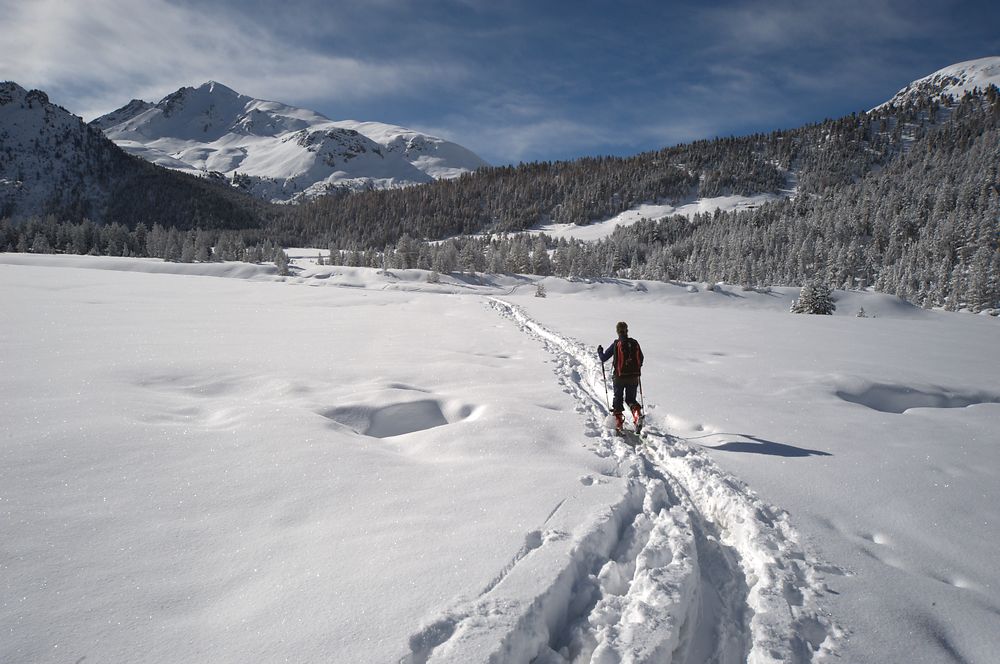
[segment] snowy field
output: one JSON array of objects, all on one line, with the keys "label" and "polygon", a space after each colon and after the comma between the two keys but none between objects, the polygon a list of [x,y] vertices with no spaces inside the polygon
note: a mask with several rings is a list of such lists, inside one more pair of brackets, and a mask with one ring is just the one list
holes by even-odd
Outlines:
[{"label": "snowy field", "polygon": [[[297,276],[282,280],[269,266],[167,264],[154,260],[0,254],[0,552],[0,662],[537,662],[710,662],[993,663],[1000,657],[1000,435],[1000,327],[993,317],[921,311],[886,295],[837,292],[837,316],[788,315],[793,288],[761,293],[646,282],[584,283],[545,278],[548,298],[535,298],[534,278],[442,276],[442,284],[426,284],[426,272],[319,267],[297,259]],[[615,321],[625,319],[646,353],[643,386],[650,425],[646,439],[615,439],[603,425],[608,411],[594,348],[612,341]]]}]

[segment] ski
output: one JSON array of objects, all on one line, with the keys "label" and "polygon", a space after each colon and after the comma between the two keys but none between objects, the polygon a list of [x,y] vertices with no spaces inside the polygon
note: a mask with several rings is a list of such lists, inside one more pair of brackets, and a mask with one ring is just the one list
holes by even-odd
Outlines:
[{"label": "ski", "polygon": [[616,430],[616,438],[620,439],[625,445],[634,450],[639,450],[643,444],[649,444],[650,442],[646,437],[635,431],[630,429],[623,429],[620,433]]}]

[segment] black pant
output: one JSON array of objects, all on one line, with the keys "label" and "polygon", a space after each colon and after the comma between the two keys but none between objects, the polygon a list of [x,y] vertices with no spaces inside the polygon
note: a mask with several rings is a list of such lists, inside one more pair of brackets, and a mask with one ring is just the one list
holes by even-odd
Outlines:
[{"label": "black pant", "polygon": [[628,404],[631,410],[639,406],[636,398],[638,387],[638,378],[620,378],[616,377],[614,380],[614,398],[612,408],[613,412],[623,412],[623,402]]}]

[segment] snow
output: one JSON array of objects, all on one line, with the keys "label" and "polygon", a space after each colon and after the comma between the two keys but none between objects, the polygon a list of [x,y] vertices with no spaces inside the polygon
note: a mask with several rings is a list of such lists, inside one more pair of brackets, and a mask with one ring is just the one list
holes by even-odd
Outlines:
[{"label": "snow", "polygon": [[628,227],[643,219],[657,220],[672,216],[679,215],[691,218],[698,213],[712,213],[718,210],[725,212],[755,208],[769,201],[778,200],[783,197],[773,194],[759,194],[751,196],[731,195],[727,196],[699,198],[675,205],[665,204],[642,204],[608,219],[582,226],[574,224],[542,224],[531,229],[531,233],[544,233],[556,239],[564,238],[585,241],[597,241],[610,235],[619,227]]},{"label": "snow", "polygon": [[[0,519],[3,537],[0,662],[124,661],[659,662],[992,662],[1000,645],[996,505],[1000,503],[996,318],[920,310],[887,295],[838,291],[836,316],[788,315],[794,288],[760,292],[648,282],[543,280],[549,297],[533,298],[535,277],[452,274],[428,285],[425,272],[315,266],[316,249],[291,250],[295,277],[281,278],[270,265],[184,265],[141,259],[0,254],[0,405]],[[611,341],[616,320],[626,320],[648,357],[642,381],[650,431],[645,441],[616,439],[605,427],[606,398],[593,348]]]},{"label": "snow", "polygon": [[360,122],[349,120],[333,122],[335,126],[356,131],[383,146],[390,152],[402,155],[418,169],[435,179],[450,179],[475,170],[488,164],[477,155],[460,145],[426,134],[398,126],[375,122]]},{"label": "snow", "polygon": [[155,105],[136,101],[93,122],[124,150],[162,166],[196,174],[219,172],[233,180],[237,174],[243,176],[243,185],[258,195],[279,203],[325,194],[331,186],[369,187],[391,187],[430,182],[438,178],[452,178],[488,164],[458,144],[401,127],[375,122],[333,121],[318,113],[276,102],[250,98],[211,80],[196,88],[182,88]]},{"label": "snow", "polygon": [[[696,214],[713,213],[717,210],[725,212],[752,209],[769,202],[796,195],[794,189],[784,190],[781,195],[771,194],[759,194],[750,196],[732,195],[713,197],[694,198],[674,204],[662,203],[647,203],[638,205],[610,218],[583,225],[568,223],[548,223],[538,224],[526,231],[509,233],[509,235],[537,235],[544,234],[556,240],[562,239],[594,242],[609,237],[618,227],[625,228],[643,220],[654,221],[677,215],[692,219]],[[430,241],[436,245],[447,240]],[[471,237],[486,237],[482,234],[476,234]],[[315,251],[307,255],[315,257]]]},{"label": "snow", "polygon": [[978,88],[983,91],[991,85],[1000,87],[1000,56],[992,56],[950,65],[911,83],[899,91],[894,97],[877,108],[894,103],[899,104],[907,101],[918,92],[930,93],[934,96],[942,96],[949,95],[957,99],[965,93]]}]

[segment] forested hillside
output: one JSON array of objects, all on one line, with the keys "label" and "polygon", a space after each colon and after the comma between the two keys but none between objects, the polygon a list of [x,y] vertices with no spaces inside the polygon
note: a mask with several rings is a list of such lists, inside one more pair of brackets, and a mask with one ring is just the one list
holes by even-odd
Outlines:
[{"label": "forested hillside", "polygon": [[579,249],[600,256],[617,256],[618,273],[654,278],[719,281],[749,285],[798,284],[814,279],[842,288],[866,284],[925,306],[968,307],[976,311],[1000,305],[1000,104],[995,87],[985,94],[968,96],[951,109],[951,121],[927,131],[896,159],[856,181],[802,193],[793,199],[771,203],[753,211],[698,216],[690,223],[677,219],[637,225],[620,231],[604,242]]},{"label": "forested hillside", "polygon": [[586,158],[570,162],[544,162],[481,170],[454,180],[413,188],[328,197],[290,211],[279,228],[287,242],[364,248],[386,246],[405,234],[418,238],[435,239],[466,233],[520,231],[545,221],[583,224],[610,217],[644,202],[739,194],[775,193],[794,186],[800,194],[820,194],[829,188],[849,185],[871,170],[882,167],[950,114],[937,103],[928,100],[901,108],[893,107],[786,131],[696,142],[628,157]]}]

